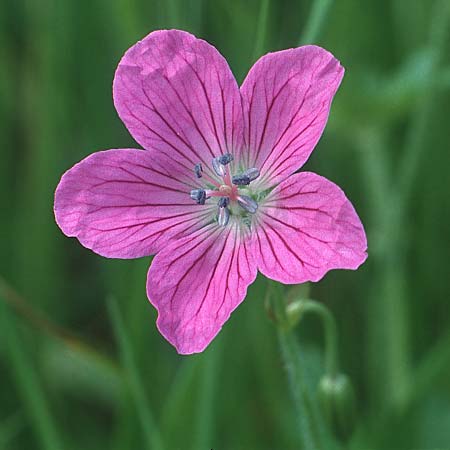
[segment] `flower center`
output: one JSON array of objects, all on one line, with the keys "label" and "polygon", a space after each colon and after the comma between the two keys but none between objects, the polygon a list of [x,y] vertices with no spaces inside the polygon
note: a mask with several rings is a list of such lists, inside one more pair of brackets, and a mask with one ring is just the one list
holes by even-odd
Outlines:
[{"label": "flower center", "polygon": [[230,196],[232,192],[233,188],[231,186],[224,184],[219,187],[219,192],[224,196]]},{"label": "flower center", "polygon": [[239,188],[247,186],[260,175],[260,171],[256,168],[250,168],[241,173],[231,175],[231,171],[229,166],[234,157],[229,152],[212,160],[212,167],[216,175],[220,178],[220,182],[218,182],[204,173],[201,163],[194,165],[194,171],[198,179],[202,178],[207,183],[215,187],[213,189],[201,187],[190,191],[190,197],[200,205],[204,205],[209,198],[218,197],[217,210],[217,221],[220,226],[227,226],[231,214],[230,203],[237,203],[243,213],[255,214],[259,204],[251,197],[240,192]]}]

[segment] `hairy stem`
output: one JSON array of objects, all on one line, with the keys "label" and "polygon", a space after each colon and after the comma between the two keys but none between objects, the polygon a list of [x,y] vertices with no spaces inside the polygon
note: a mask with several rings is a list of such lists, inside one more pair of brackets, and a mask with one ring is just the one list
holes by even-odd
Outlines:
[{"label": "hairy stem", "polygon": [[283,326],[287,323],[286,308],[286,303],[281,286],[271,283],[268,291],[271,298],[278,324],[278,335],[279,343],[283,360],[287,373],[292,397],[297,414],[300,437],[303,450],[320,450],[323,448],[321,438],[322,430],[317,422],[318,419],[314,411],[313,401],[306,382],[302,362],[301,351],[292,327]]}]

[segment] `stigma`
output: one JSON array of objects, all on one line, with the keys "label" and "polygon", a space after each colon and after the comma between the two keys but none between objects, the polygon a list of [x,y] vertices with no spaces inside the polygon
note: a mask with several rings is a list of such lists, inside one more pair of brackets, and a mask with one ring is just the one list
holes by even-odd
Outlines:
[{"label": "stigma", "polygon": [[[248,185],[260,176],[260,172],[258,168],[252,167],[233,175],[231,165],[234,159],[232,153],[226,153],[218,157],[213,158],[211,164],[213,171],[219,180],[211,178],[204,172],[203,167],[201,163],[195,164],[194,169],[194,173],[197,179],[201,180],[208,185],[190,191],[190,197],[199,205],[204,205],[210,199],[214,197],[218,197],[217,206],[217,210],[215,219],[220,227],[224,227],[228,225],[231,216],[234,214],[240,217],[244,217],[248,214],[252,215],[256,213],[258,208],[258,204],[256,200],[249,195],[249,190],[245,188],[245,196],[239,189]],[[235,203],[239,208],[232,208]],[[210,185],[215,187],[210,190]],[[240,209],[242,213],[237,212]]]}]

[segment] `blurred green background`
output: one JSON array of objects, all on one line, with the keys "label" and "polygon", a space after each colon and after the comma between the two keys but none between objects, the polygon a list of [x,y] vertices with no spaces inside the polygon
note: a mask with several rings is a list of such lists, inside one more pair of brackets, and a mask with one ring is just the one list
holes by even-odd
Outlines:
[{"label": "blurred green background", "polygon": [[[355,432],[343,448],[357,450],[450,449],[450,264],[450,46],[449,35],[450,11],[449,0],[277,0],[0,0],[0,449],[35,449],[270,450],[301,449],[296,419],[275,327],[264,310],[265,279],[259,278],[221,333],[203,354],[182,358],[155,330],[156,314],[144,295],[148,259],[128,261],[102,259],[61,234],[53,219],[53,193],[62,172],[95,150],[136,146],[115,113],[111,96],[111,84],[116,65],[125,50],[152,30],[173,27],[188,30],[214,44],[227,59],[240,83],[253,63],[263,53],[314,42],[333,52],[346,68],[346,76],[335,99],[327,129],[306,167],[343,186],[365,224],[369,241],[369,260],[356,272],[336,270],[311,287],[309,296],[328,305],[338,321],[341,367],[352,379],[357,395],[358,411]],[[315,388],[323,370],[321,322],[308,316],[296,329],[308,382]]]}]

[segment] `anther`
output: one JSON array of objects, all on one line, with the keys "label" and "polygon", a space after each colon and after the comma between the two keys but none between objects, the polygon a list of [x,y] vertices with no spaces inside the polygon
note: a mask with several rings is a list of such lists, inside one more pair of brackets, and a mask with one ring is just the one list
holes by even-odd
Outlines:
[{"label": "anther", "polygon": [[220,157],[216,158],[215,157],[212,161],[212,165],[215,172],[218,176],[223,177],[226,173],[226,167],[219,161]]},{"label": "anther", "polygon": [[220,163],[220,164],[225,165],[229,164],[233,159],[233,155],[231,153],[227,153],[217,158]]},{"label": "anther", "polygon": [[248,175],[244,174],[239,174],[232,177],[232,183],[235,185],[242,186],[251,184],[250,183],[250,179]]},{"label": "anther", "polygon": [[237,199],[239,205],[246,211],[252,214],[256,213],[256,212],[258,208],[258,204],[255,200],[248,196],[244,195],[240,195]]},{"label": "anther", "polygon": [[226,207],[219,207],[218,210],[218,215],[217,217],[219,226],[225,226],[228,224],[230,216],[230,212],[228,208]]},{"label": "anther", "polygon": [[204,205],[206,200],[206,191],[203,189],[193,189],[195,190],[191,190],[190,195],[191,199],[195,200],[197,204]]},{"label": "anther", "polygon": [[259,177],[260,175],[260,170],[254,167],[246,170],[244,173],[246,175],[250,178],[250,181],[252,181]]},{"label": "anther", "polygon": [[222,177],[226,174],[226,170],[225,166],[229,164],[233,159],[233,155],[231,153],[227,153],[225,154],[220,156],[213,159],[212,161],[212,165],[215,172],[218,176]]},{"label": "anther", "polygon": [[202,170],[202,165],[203,164],[199,163],[194,166],[194,171],[197,178],[201,178],[202,176],[203,168]]},{"label": "anther", "polygon": [[256,168],[251,168],[240,174],[236,175],[232,177],[232,183],[239,186],[245,185],[249,185],[251,181],[252,181],[259,177],[260,173],[260,171]]},{"label": "anther", "polygon": [[224,208],[228,206],[230,201],[228,197],[221,197],[218,202],[218,206],[222,208]]}]

